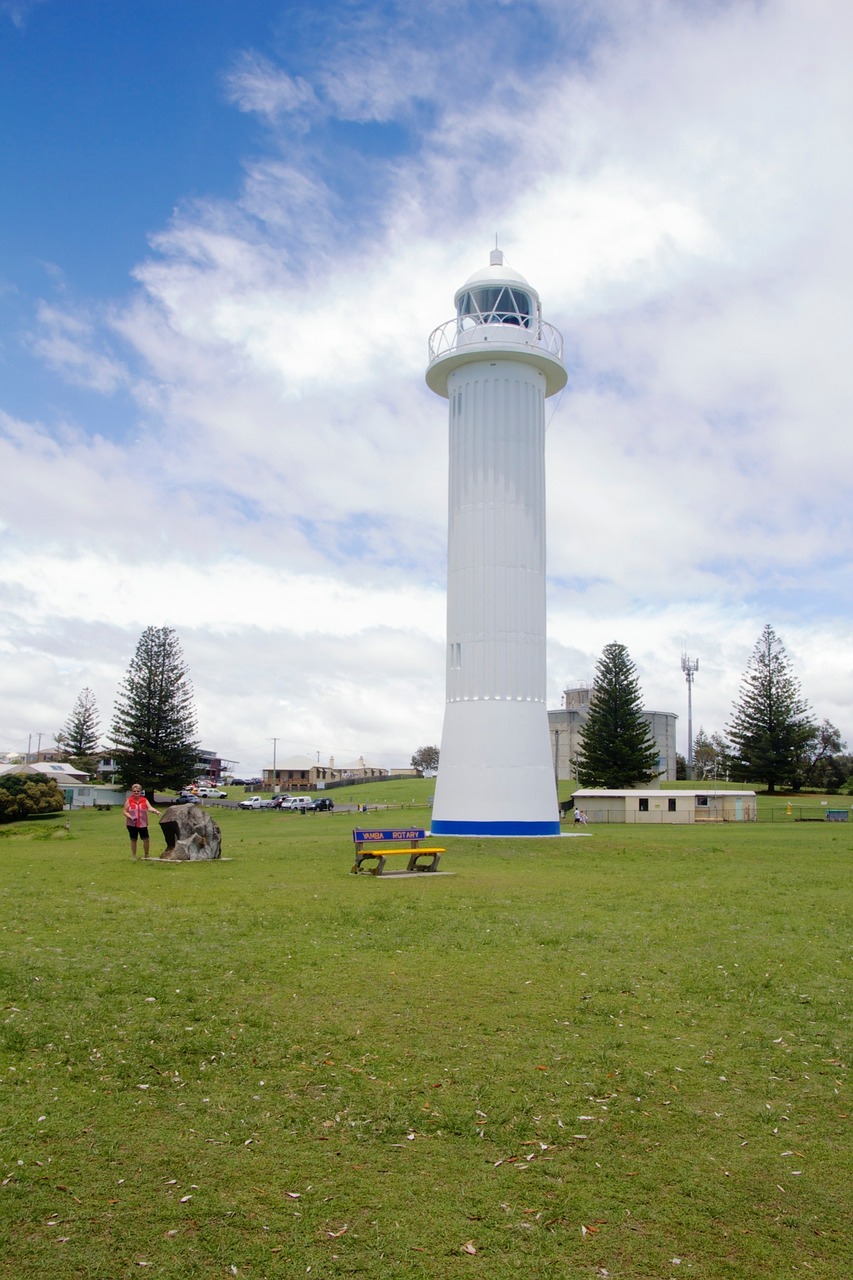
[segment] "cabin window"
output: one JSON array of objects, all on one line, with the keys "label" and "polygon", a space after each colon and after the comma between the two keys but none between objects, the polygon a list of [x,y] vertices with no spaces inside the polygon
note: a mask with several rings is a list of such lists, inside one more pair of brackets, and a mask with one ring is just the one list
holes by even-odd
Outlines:
[{"label": "cabin window", "polygon": [[696,796],[696,806],[708,807],[709,801],[707,796]]},{"label": "cabin window", "polygon": [[648,798],[640,798],[638,802],[639,812],[649,812],[649,802]]},{"label": "cabin window", "polygon": [[668,812],[676,812],[676,798],[668,798]]}]

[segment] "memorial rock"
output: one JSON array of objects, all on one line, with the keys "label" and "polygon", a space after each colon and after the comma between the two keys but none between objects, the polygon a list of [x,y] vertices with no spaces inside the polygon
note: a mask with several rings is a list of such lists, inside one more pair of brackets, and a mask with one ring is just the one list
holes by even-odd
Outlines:
[{"label": "memorial rock", "polygon": [[167,846],[161,856],[161,860],[212,860],[221,858],[221,831],[208,812],[196,804],[171,805],[161,816],[160,824]]}]

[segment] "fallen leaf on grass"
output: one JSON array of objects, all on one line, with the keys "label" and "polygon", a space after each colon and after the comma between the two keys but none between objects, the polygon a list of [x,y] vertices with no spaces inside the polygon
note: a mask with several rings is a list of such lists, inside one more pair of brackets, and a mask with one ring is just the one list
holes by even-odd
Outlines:
[{"label": "fallen leaf on grass", "polygon": [[473,1255],[477,1253],[477,1249],[473,1242],[474,1241],[469,1241],[461,1246],[461,1251],[465,1252],[470,1255]]},{"label": "fallen leaf on grass", "polygon": [[581,1232],[582,1236],[586,1236],[588,1234],[594,1234],[598,1233],[599,1229],[598,1227],[590,1225],[590,1226],[581,1225]]},{"label": "fallen leaf on grass", "polygon": [[348,1231],[348,1224],[344,1224],[338,1231],[328,1231],[327,1234],[330,1238],[338,1238]]},{"label": "fallen leaf on grass", "polygon": [[298,1193],[293,1191],[289,1191],[285,1193],[289,1198],[294,1199],[298,1199],[301,1197],[301,1193]]},{"label": "fallen leaf on grass", "polygon": [[180,1203],[186,1203],[192,1199],[192,1194],[188,1194],[180,1198]]}]

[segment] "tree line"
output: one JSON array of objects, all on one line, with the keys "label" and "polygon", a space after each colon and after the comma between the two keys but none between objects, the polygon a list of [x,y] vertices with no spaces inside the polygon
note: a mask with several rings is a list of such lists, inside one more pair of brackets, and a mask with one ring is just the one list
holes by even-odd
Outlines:
[{"label": "tree line", "polygon": [[[768,623],[756,642],[733,706],[726,734],[697,732],[693,750],[694,773],[698,780],[717,778],[765,784],[770,795],[780,788],[797,790],[805,786],[831,793],[853,776],[853,758],[844,754],[846,746],[837,727],[826,719],[818,723],[802,694],[783,643]],[[606,646],[597,666],[588,719],[580,731],[582,746],[578,761],[578,779],[581,785],[617,789],[652,781],[657,772],[657,752],[642,706],[636,669],[624,645],[614,643]]]},{"label": "tree line", "polygon": [[[197,772],[200,746],[192,685],[178,637],[174,628],[149,626],[144,630],[117,694],[109,740],[116,763],[115,780],[125,788],[139,782],[151,801],[155,789],[178,789],[187,784]],[[100,719],[94,694],[87,687],[80,693],[62,730],[55,735],[57,744],[67,750],[68,761],[85,773],[95,773],[100,757]]]},{"label": "tree line", "polygon": [[[803,696],[780,638],[768,623],[759,637],[745,671],[725,735],[698,730],[693,749],[694,775],[699,780],[717,778],[766,784],[768,792],[806,787],[832,793],[853,777],[853,757],[848,756],[839,729],[826,719],[818,723]],[[192,685],[176,632],[171,627],[149,627],[144,630],[117,695],[110,734],[118,782],[125,787],[139,781],[150,798],[156,788],[181,788],[197,770],[199,746]],[[581,748],[577,763],[578,782],[583,786],[619,789],[653,781],[659,774],[658,751],[645,716],[636,668],[625,646],[616,642],[606,645],[596,667],[588,718],[580,730]],[[100,722],[94,693],[84,688],[56,741],[66,749],[69,760],[86,773],[96,772],[100,747]],[[412,765],[421,771],[438,768],[438,746],[420,748],[412,757]]]}]

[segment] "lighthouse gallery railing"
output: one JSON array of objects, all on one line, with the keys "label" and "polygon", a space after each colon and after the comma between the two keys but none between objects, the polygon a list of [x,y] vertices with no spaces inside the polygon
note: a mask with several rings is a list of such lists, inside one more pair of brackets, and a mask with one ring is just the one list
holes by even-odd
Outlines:
[{"label": "lighthouse gallery railing", "polygon": [[470,344],[492,341],[497,345],[520,347],[524,346],[553,356],[562,361],[563,339],[559,331],[549,323],[540,320],[534,327],[529,328],[517,325],[500,323],[472,325],[455,317],[435,328],[429,338],[429,361],[463,350]]}]

